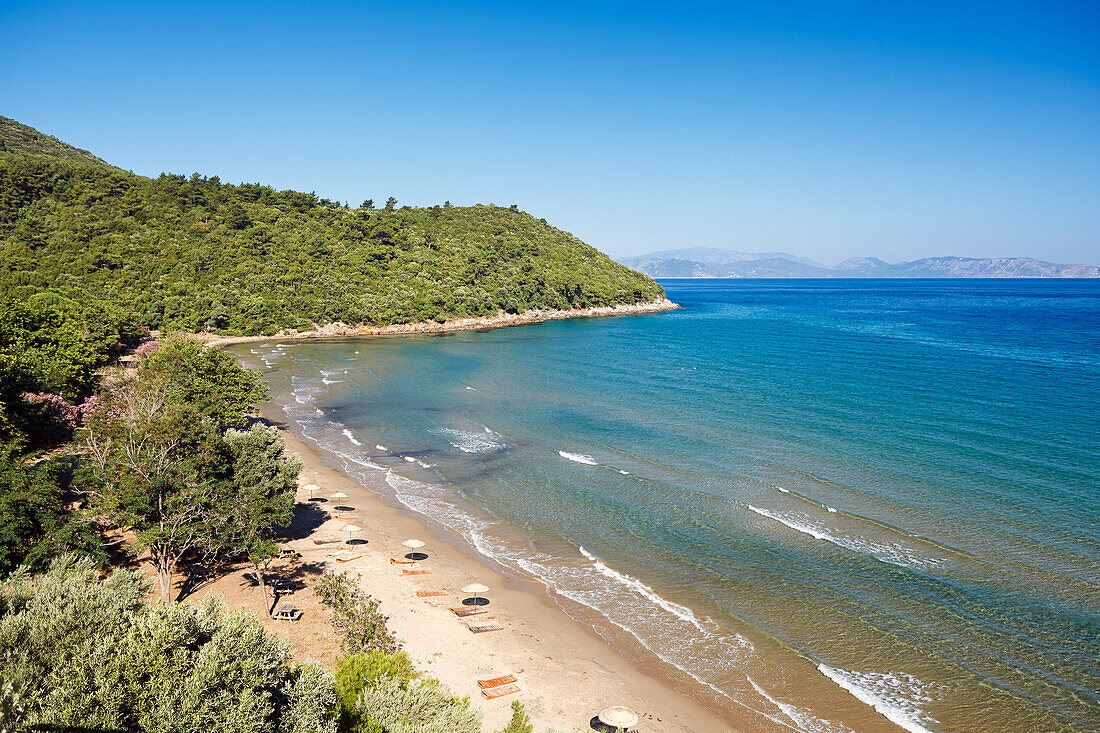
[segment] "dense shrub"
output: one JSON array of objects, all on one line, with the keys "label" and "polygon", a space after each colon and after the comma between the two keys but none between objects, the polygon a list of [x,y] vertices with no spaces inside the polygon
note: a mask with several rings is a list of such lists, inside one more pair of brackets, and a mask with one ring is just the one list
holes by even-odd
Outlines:
[{"label": "dense shrub", "polygon": [[445,685],[433,679],[419,680],[406,683],[397,678],[385,676],[380,678],[361,692],[356,707],[360,719],[370,721],[379,733],[481,733],[482,712],[472,707],[468,698],[453,696]]},{"label": "dense shrub", "polygon": [[243,612],[226,612],[213,597],[199,608],[167,603],[150,607],[143,602],[150,586],[135,573],[118,569],[102,582],[90,560],[67,556],[54,562],[47,573],[36,577],[20,570],[0,587],[0,677],[16,686],[28,725],[45,724],[134,732],[171,731],[178,733],[334,733],[336,695],[331,677],[315,667],[289,668],[289,653],[281,642],[267,634],[254,616]]},{"label": "dense shrub", "polygon": [[90,557],[101,567],[106,565],[107,557],[102,545],[102,525],[78,512],[70,512],[66,508],[78,498],[68,485],[59,462],[45,461],[32,466],[16,456],[0,451],[0,580],[21,564],[36,570],[44,570],[54,556],[77,550]]},{"label": "dense shrub", "polygon": [[9,287],[0,284],[0,446],[6,444],[20,448],[48,446],[67,437],[83,416],[77,407],[94,391],[94,371],[113,360],[127,344],[136,343],[147,331],[136,325],[135,318],[121,309],[98,301],[83,291],[71,288],[46,291],[30,287]]},{"label": "dense shrub", "polygon": [[337,661],[335,677],[336,692],[340,711],[340,730],[345,733],[377,733],[379,727],[368,720],[361,719],[357,707],[357,702],[362,691],[383,677],[390,677],[406,683],[414,679],[417,675],[410,659],[402,651],[391,654],[378,651],[349,655]]}]

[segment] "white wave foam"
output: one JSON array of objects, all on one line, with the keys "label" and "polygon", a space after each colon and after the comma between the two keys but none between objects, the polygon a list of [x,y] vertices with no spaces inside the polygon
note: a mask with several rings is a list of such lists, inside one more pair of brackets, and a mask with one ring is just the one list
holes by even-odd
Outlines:
[{"label": "white wave foam", "polygon": [[[337,450],[332,450],[330,449],[333,454],[347,461],[362,467],[369,468],[376,470],[387,470],[382,466],[376,464],[369,460]],[[346,471],[348,468],[345,464]]]},{"label": "white wave foam", "polygon": [[[753,653],[752,643],[739,634],[732,634],[713,623],[701,620],[689,609],[666,600],[642,582],[607,566],[582,547],[578,551],[593,562],[579,567],[542,554],[512,554],[508,560],[546,583],[554,592],[596,611],[611,623],[632,636],[649,651],[731,702],[754,712],[785,728],[793,729],[787,722],[738,700],[706,678],[712,675],[721,678],[735,673]],[[705,659],[715,666],[710,669],[700,669],[698,662]]]},{"label": "white wave foam", "polygon": [[749,682],[756,692],[773,704],[797,726],[799,730],[811,733],[854,733],[851,728],[838,722],[830,721],[820,718],[805,710],[773,698],[750,677],[746,677]]},{"label": "white wave foam", "polygon": [[375,447],[378,450],[384,451],[388,451],[389,449],[385,446],[380,444],[376,444]]},{"label": "white wave foam", "polygon": [[253,354],[260,354],[261,352],[255,349],[250,349],[250,352]]},{"label": "white wave foam", "polygon": [[450,444],[462,452],[474,454],[484,454],[499,451],[507,447],[504,443],[494,440],[488,436],[497,435],[488,428],[484,428],[486,434],[447,428],[437,431],[447,437]]},{"label": "white wave foam", "polygon": [[686,607],[667,600],[656,593],[651,587],[628,575],[621,573],[606,565],[580,545],[579,550],[581,554],[594,563],[595,569],[604,575],[628,587],[657,605],[685,621],[689,622],[701,631],[705,631],[700,621],[690,609]]},{"label": "white wave foam", "polygon": [[[707,678],[722,679],[735,671],[751,656],[753,648],[750,642],[739,634],[733,634],[709,620],[700,620],[690,609],[666,600],[644,583],[616,571],[597,560],[582,565],[522,548],[509,547],[487,534],[492,522],[477,518],[456,505],[442,486],[417,481],[378,465],[352,451],[341,451],[333,440],[340,423],[302,416],[297,422],[303,429],[302,436],[343,460],[345,469],[354,476],[358,467],[383,471],[385,483],[393,489],[395,498],[408,508],[441,523],[464,538],[482,555],[508,566],[529,572],[563,596],[594,610],[635,639],[655,655],[682,670],[698,682],[737,705],[747,708],[786,728],[790,727],[785,721],[738,701]],[[700,669],[698,661],[706,659],[714,667]],[[413,456],[400,456],[410,462],[418,462]],[[319,439],[310,434],[317,430],[322,433]],[[389,450],[378,443],[378,450]]]},{"label": "white wave foam", "polygon": [[904,567],[919,568],[941,564],[941,560],[916,556],[900,545],[876,543],[865,539],[846,536],[836,536],[828,532],[825,528],[807,523],[802,516],[786,515],[758,508],[752,505],[746,505],[751,511],[780,523],[789,528],[817,539],[826,541],[843,548],[856,552],[870,555],[884,562]]},{"label": "white wave foam", "polygon": [[326,377],[325,377],[321,380],[325,385],[336,383],[340,383],[344,380],[331,380]]},{"label": "white wave foam", "polygon": [[484,532],[491,524],[464,511],[444,497],[442,487],[413,480],[391,471],[386,471],[385,478],[387,484],[394,490],[396,498],[407,507],[441,523],[469,541],[474,548],[485,556],[494,559],[500,559],[503,548],[497,547],[487,539]]},{"label": "white wave foam", "polygon": [[349,429],[345,428],[342,432],[348,439],[352,443],[357,446],[361,446],[363,444],[355,438],[353,434]]},{"label": "white wave foam", "polygon": [[924,705],[935,700],[946,688],[941,685],[922,682],[914,676],[903,673],[855,672],[835,669],[823,664],[818,664],[818,670],[827,677],[862,702],[872,707],[889,720],[910,733],[932,733],[925,725],[939,723],[923,709]]},{"label": "white wave foam", "polygon": [[277,350],[278,349],[282,349],[291,348],[295,345],[291,344],[281,344],[281,343],[276,345]]},{"label": "white wave foam", "polygon": [[594,466],[599,465],[597,461],[592,457],[584,454],[576,454],[563,451],[558,451],[558,454],[562,457],[568,460],[587,465]]}]

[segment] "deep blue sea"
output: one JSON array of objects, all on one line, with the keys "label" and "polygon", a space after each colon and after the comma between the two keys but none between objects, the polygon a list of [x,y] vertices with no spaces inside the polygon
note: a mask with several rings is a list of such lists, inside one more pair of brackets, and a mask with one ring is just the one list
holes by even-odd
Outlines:
[{"label": "deep blue sea", "polygon": [[669,280],[662,283],[681,311],[640,316],[572,320],[480,332],[232,347],[245,364],[262,369],[291,429],[315,442],[337,464],[388,492],[514,573],[536,576],[555,590],[563,605],[638,660],[662,670],[681,686],[765,730],[1024,731],[1100,730],[1100,282],[1085,280]]}]

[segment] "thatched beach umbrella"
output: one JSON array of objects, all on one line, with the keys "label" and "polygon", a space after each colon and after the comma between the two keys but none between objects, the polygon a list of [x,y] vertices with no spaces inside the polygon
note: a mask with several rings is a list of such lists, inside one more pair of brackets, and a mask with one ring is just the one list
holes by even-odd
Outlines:
[{"label": "thatched beach umbrella", "polygon": [[[415,552],[420,548],[424,547],[426,543],[424,541],[414,538],[410,538],[401,543],[405,547],[411,551],[405,556],[411,559],[422,559],[428,556],[425,554]],[[418,557],[414,557],[415,554]]]},{"label": "thatched beach umbrella", "polygon": [[599,721],[618,730],[625,731],[634,726],[639,722],[639,716],[634,712],[628,708],[621,706],[611,706],[600,711],[597,717]]},{"label": "thatched beach umbrella", "polygon": [[350,498],[348,494],[338,491],[331,495],[331,498],[336,499],[341,499]]},{"label": "thatched beach umbrella", "polygon": [[479,598],[478,594],[488,592],[489,587],[480,583],[472,583],[462,588],[462,592],[474,594],[473,598],[474,602],[472,605],[477,606]]},{"label": "thatched beach umbrella", "polygon": [[349,536],[348,542],[350,543],[350,535],[355,532],[358,532],[362,530],[362,528],[356,525],[352,524],[348,524],[341,528],[341,531],[347,532]]},{"label": "thatched beach umbrella", "polygon": [[312,484],[308,484],[303,488],[308,491],[309,491],[310,495],[310,501],[314,500],[313,499],[313,494],[315,491],[319,491],[322,489],[318,485],[310,483]]}]

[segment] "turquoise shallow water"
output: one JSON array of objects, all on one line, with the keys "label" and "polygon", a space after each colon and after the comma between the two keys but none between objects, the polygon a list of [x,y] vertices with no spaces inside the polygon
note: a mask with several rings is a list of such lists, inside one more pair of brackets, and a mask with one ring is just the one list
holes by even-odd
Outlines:
[{"label": "turquoise shallow water", "polygon": [[1100,283],[1085,281],[673,281],[663,283],[682,311],[634,317],[577,320],[454,335],[237,346],[230,351],[263,371],[290,424],[351,473],[383,477],[393,496],[432,518],[515,572],[533,574],[593,613],[601,630],[673,665],[706,697],[775,730],[1100,730]]}]

